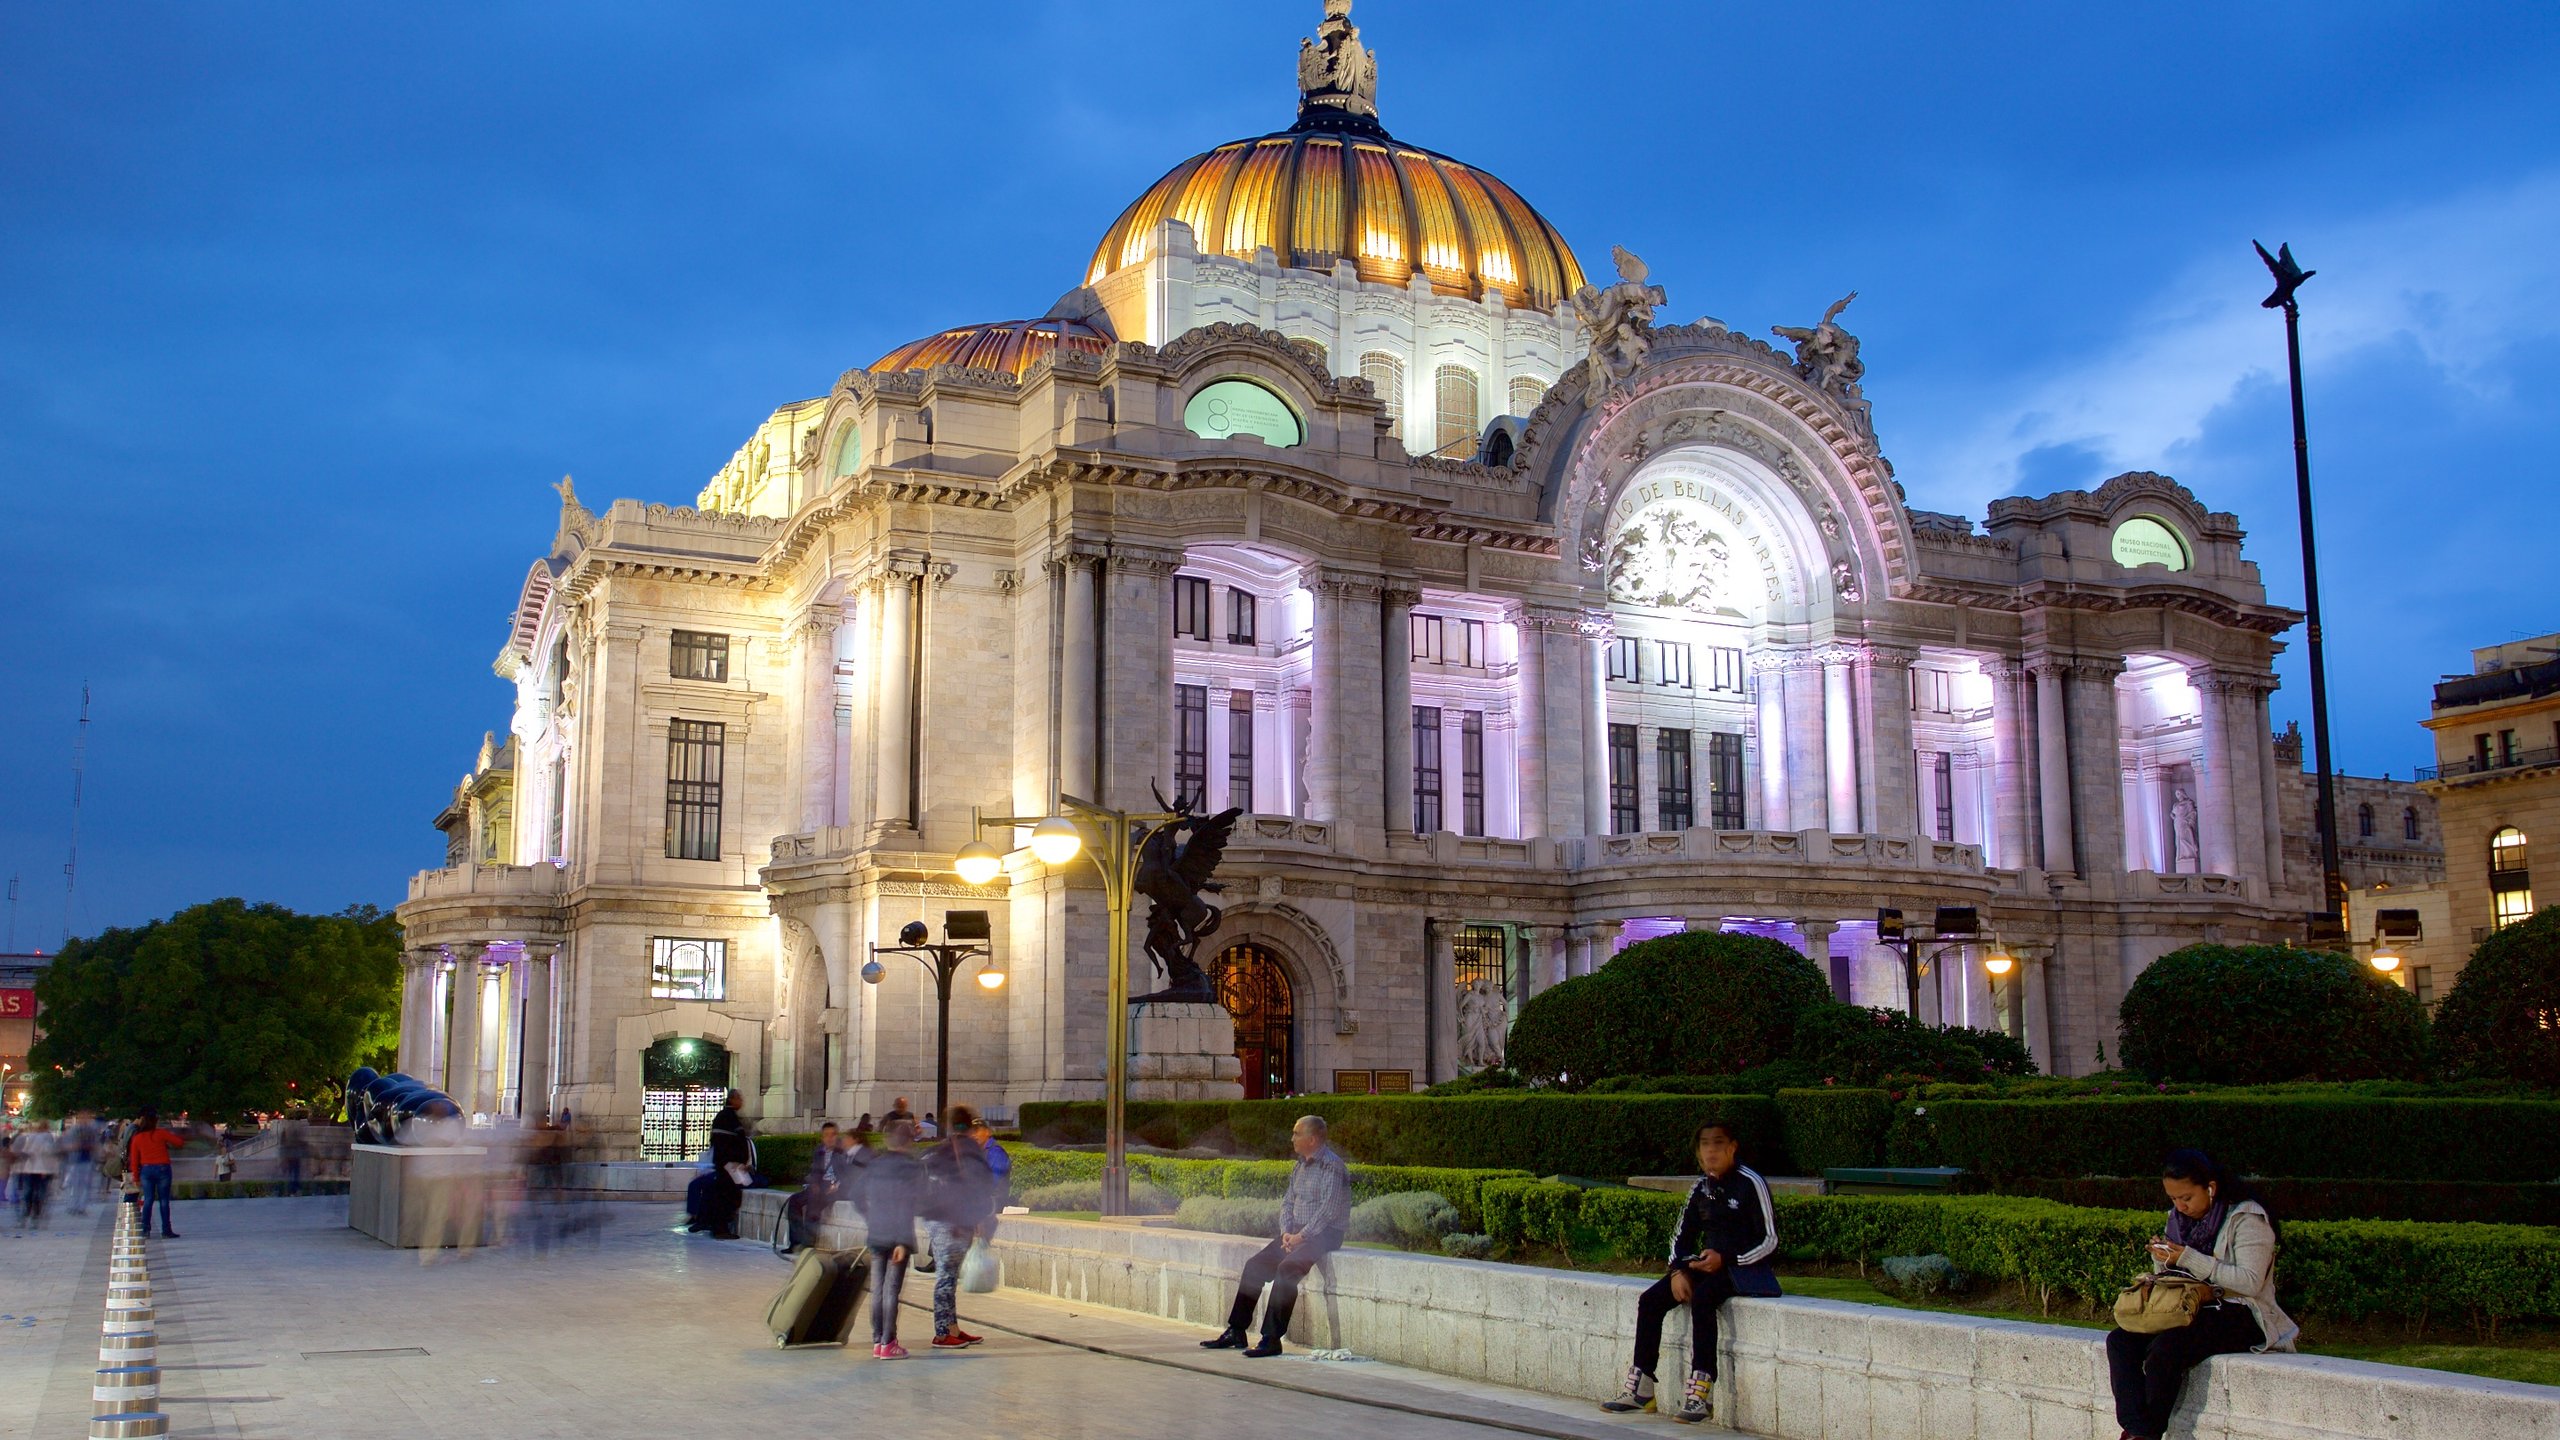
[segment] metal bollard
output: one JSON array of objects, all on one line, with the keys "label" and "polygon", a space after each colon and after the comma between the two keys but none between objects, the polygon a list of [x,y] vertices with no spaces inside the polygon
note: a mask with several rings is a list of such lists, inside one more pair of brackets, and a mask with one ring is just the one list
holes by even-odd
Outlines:
[{"label": "metal bollard", "polygon": [[93,1417],[89,1432],[90,1440],[140,1440],[144,1437],[163,1437],[169,1433],[169,1417],[162,1412],[130,1412],[124,1414]]},{"label": "metal bollard", "polygon": [[103,1324],[103,1333],[110,1336],[154,1333],[156,1328],[153,1308],[146,1304],[138,1308],[119,1309],[111,1307],[106,1312]]},{"label": "metal bollard", "polygon": [[120,1299],[146,1301],[152,1298],[152,1288],[147,1279],[128,1281],[111,1281],[107,1294],[110,1304]]},{"label": "metal bollard", "polygon": [[98,1368],[93,1383],[93,1416],[155,1411],[159,1390],[159,1370],[153,1365],[132,1364]]},{"label": "metal bollard", "polygon": [[156,1364],[156,1333],[146,1331],[132,1334],[110,1334],[102,1336],[99,1352],[99,1361],[102,1366],[145,1365]]}]

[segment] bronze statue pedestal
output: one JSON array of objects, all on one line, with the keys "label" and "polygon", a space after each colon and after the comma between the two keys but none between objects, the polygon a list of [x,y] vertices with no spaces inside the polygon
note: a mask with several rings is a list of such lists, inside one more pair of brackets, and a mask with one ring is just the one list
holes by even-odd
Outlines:
[{"label": "bronze statue pedestal", "polygon": [[1234,1020],[1222,1006],[1212,1003],[1149,1002],[1132,1005],[1129,1017],[1128,1095],[1131,1100],[1227,1100],[1243,1098],[1242,1069],[1235,1051]]}]

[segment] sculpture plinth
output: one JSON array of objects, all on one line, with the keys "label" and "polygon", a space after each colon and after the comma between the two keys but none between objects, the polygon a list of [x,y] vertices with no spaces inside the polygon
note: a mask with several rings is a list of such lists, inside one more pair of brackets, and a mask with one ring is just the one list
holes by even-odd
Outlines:
[{"label": "sculpture plinth", "polygon": [[1128,1094],[1132,1100],[1229,1100],[1243,1098],[1241,1064],[1235,1052],[1235,1027],[1230,1015],[1220,1004],[1154,1002],[1132,1006],[1129,1025]]}]

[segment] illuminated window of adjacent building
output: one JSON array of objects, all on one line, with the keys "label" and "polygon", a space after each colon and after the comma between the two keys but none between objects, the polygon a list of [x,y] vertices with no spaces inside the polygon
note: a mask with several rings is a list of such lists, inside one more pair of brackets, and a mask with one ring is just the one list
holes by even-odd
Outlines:
[{"label": "illuminated window of adjacent building", "polygon": [[1478,978],[1487,981],[1496,993],[1507,997],[1510,992],[1508,957],[1508,931],[1501,925],[1466,925],[1458,928],[1452,937],[1456,990],[1466,993]]},{"label": "illuminated window of adjacent building", "polygon": [[1694,825],[1695,817],[1692,736],[1689,730],[1665,728],[1657,731],[1658,828],[1666,831],[1685,830]]},{"label": "illuminated window of adjacent building", "polygon": [[1256,643],[1256,598],[1253,593],[1239,588],[1229,587],[1229,615],[1227,639],[1231,644],[1248,645]]},{"label": "illuminated window of adjacent building", "polygon": [[672,677],[724,683],[728,679],[729,657],[729,636],[722,634],[675,629],[671,634],[670,673]]},{"label": "illuminated window of adjacent building", "polygon": [[1380,401],[1385,418],[1389,421],[1389,433],[1401,442],[1404,435],[1402,424],[1405,406],[1404,365],[1398,357],[1384,352],[1372,352],[1362,355],[1359,364],[1360,375],[1372,385]]},{"label": "illuminated window of adjacent building", "polygon": [[2489,876],[2492,904],[2492,928],[2500,928],[2530,917],[2534,909],[2530,880],[2526,835],[2516,827],[2501,827],[2491,838]]},{"label": "illuminated window of adjacent building", "polygon": [[1521,417],[1529,416],[1542,401],[1548,388],[1548,382],[1535,377],[1519,376],[1509,382],[1508,414]]},{"label": "illuminated window of adjacent building", "polygon": [[1254,702],[1252,692],[1243,688],[1229,691],[1229,748],[1228,805],[1252,813],[1254,809]]},{"label": "illuminated window of adjacent building", "polygon": [[1442,711],[1437,707],[1417,706],[1412,711],[1413,793],[1414,797],[1413,830],[1415,834],[1431,834],[1443,829],[1443,810],[1441,734]]},{"label": "illuminated window of adjacent building", "polygon": [[1609,834],[1630,834],[1640,830],[1638,762],[1638,731],[1636,725],[1612,723],[1607,730]]},{"label": "illuminated window of adjacent building", "polygon": [[1740,733],[1714,732],[1709,735],[1708,776],[1710,799],[1710,824],[1717,830],[1742,830],[1746,824],[1743,790],[1743,737]]},{"label": "illuminated window of adjacent building", "polygon": [[1178,803],[1186,800],[1195,804],[1205,804],[1207,765],[1207,688],[1201,685],[1176,685],[1176,713],[1175,796]]},{"label": "illuminated window of adjacent building", "polygon": [[1211,582],[1204,578],[1178,575],[1174,579],[1174,634],[1176,638],[1187,638],[1205,641],[1211,639],[1210,618]]},{"label": "illuminated window of adjacent building", "polygon": [[2371,803],[2362,803],[2358,805],[2357,820],[2359,838],[2372,838],[2376,831],[2375,811]]},{"label": "illuminated window of adjacent building", "polygon": [[2428,966],[2417,966],[2410,969],[2409,974],[2411,993],[2420,1003],[2432,1007],[2436,999],[2432,979],[2432,968]]},{"label": "illuminated window of adjacent building", "polygon": [[726,940],[716,939],[667,937],[652,937],[650,993],[654,1000],[725,1001]]},{"label": "illuminated window of adjacent building", "polygon": [[719,859],[723,792],[724,725],[712,722],[672,720],[669,727],[665,825],[665,853],[668,858],[696,860]]},{"label": "illuminated window of adjacent building", "polygon": [[1459,365],[1442,365],[1435,372],[1436,415],[1434,453],[1462,456],[1472,454],[1482,427],[1477,377],[1474,371]]}]

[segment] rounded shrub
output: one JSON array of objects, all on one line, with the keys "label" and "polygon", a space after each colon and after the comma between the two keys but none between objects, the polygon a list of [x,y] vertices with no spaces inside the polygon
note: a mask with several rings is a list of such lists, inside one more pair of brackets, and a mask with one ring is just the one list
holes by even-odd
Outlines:
[{"label": "rounded shrub", "polygon": [[1346,1235],[1354,1240],[1397,1245],[1406,1249],[1437,1250],[1442,1237],[1464,1229],[1458,1209],[1443,1196],[1432,1192],[1398,1192],[1379,1196],[1353,1206]]},{"label": "rounded shrub", "polygon": [[[1071,1180],[1042,1186],[1022,1192],[1015,1201],[1031,1211],[1093,1212],[1102,1209],[1102,1183],[1097,1180]],[[1176,1212],[1181,1198],[1169,1189],[1133,1178],[1129,1186],[1130,1213],[1141,1215],[1168,1215]]]},{"label": "rounded shrub", "polygon": [[2560,1087],[2560,905],[2493,932],[2475,950],[2436,1013],[2432,1032],[2445,1072],[2455,1077],[2514,1080],[2544,1087]]},{"label": "rounded shrub", "polygon": [[1979,1082],[1990,1076],[2024,1076],[2034,1074],[2033,1060],[2023,1043],[2003,1033],[1952,1026],[1927,1026],[1898,1011],[1822,1002],[1799,1014],[1794,1043],[1794,1058],[1821,1081],[1854,1086],[1872,1086],[1891,1076],[1938,1082]]},{"label": "rounded shrub", "polygon": [[2135,981],[2120,1004],[2119,1054],[2125,1064],[2151,1078],[2238,1084],[2302,1080],[2344,1081],[2425,1076],[2428,1027],[2424,1008],[2413,996],[2346,955],[2285,947],[2196,944],[2156,959]]},{"label": "rounded shrub", "polygon": [[1766,937],[1687,931],[1636,943],[1594,973],[1569,980],[1529,998],[1511,1032],[1507,1061],[1531,1082],[1580,1086],[1611,1075],[1731,1075],[1764,1065],[1790,1052],[1799,1010],[1829,998],[1825,973],[1795,950]]}]

